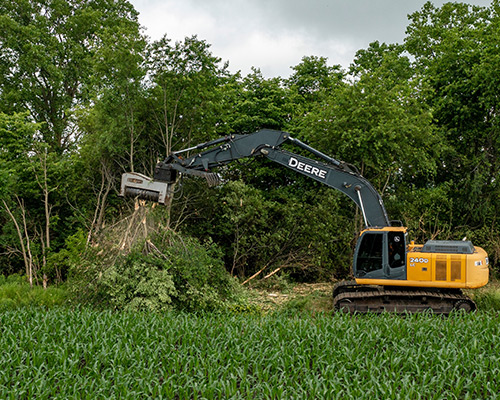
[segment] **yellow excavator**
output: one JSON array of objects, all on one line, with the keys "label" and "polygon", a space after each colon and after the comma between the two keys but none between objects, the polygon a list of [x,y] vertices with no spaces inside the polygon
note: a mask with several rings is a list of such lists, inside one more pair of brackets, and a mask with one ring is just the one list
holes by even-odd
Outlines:
[{"label": "yellow excavator", "polygon": [[[219,183],[218,174],[209,171],[238,159],[254,157],[264,157],[328,186],[342,192],[357,204],[364,218],[365,228],[360,234],[354,251],[353,272],[354,280],[339,282],[333,287],[333,304],[335,309],[351,312],[416,312],[431,310],[436,313],[447,314],[454,310],[474,311],[477,305],[468,297],[462,293],[462,289],[478,288],[487,284],[489,276],[488,256],[484,250],[465,240],[456,241],[430,240],[422,245],[409,240],[406,228],[389,220],[381,197],[371,184],[354,168],[323,153],[282,131],[263,129],[251,134],[226,136],[171,154],[156,166],[153,179],[138,173],[126,173],[122,175],[121,194],[165,204],[172,194],[173,186],[181,175],[204,176],[211,185]],[[314,155],[318,160],[289,152],[281,147],[283,143],[292,144]],[[184,158],[181,154],[189,151],[195,154]]]}]

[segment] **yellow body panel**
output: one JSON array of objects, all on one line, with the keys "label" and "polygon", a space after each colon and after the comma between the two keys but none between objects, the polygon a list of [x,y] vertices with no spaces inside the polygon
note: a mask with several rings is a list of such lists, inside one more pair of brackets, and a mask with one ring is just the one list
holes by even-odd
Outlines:
[{"label": "yellow body panel", "polygon": [[[406,261],[407,279],[400,279],[396,280],[392,279],[372,279],[356,278],[357,284],[423,287],[452,288],[480,288],[488,283],[489,275],[488,256],[485,250],[480,247],[474,247],[474,254],[455,254],[422,252],[422,245],[416,245],[412,242],[407,245]],[[377,231],[381,232],[385,231],[402,232],[406,233],[407,228],[403,227],[385,227],[381,228],[368,228],[369,231]]]},{"label": "yellow body panel", "polygon": [[487,253],[481,247],[475,247],[475,252],[471,254],[426,253],[419,251],[419,247],[412,244],[407,254],[407,280],[369,279],[356,278],[357,284],[383,285],[422,287],[457,288],[478,288],[488,284],[489,273]]}]

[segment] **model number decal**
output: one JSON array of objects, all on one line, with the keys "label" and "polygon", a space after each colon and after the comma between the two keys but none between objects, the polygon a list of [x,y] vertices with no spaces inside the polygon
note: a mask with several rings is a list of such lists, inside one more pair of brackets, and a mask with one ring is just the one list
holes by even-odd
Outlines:
[{"label": "model number decal", "polygon": [[410,257],[410,263],[428,263],[429,261],[428,259],[424,258],[416,258]]}]

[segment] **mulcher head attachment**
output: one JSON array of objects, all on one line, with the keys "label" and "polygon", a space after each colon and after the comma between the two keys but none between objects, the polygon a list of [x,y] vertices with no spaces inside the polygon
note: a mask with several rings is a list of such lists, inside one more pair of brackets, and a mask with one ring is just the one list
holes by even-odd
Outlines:
[{"label": "mulcher head attachment", "polygon": [[159,181],[154,181],[150,178],[144,175],[137,173],[125,173],[122,175],[120,195],[126,197],[134,197],[140,199],[152,201],[164,204],[168,198],[169,183]]},{"label": "mulcher head attachment", "polygon": [[[160,176],[162,172],[155,174],[155,180],[152,179],[142,174],[136,173],[125,173],[122,175],[120,195],[124,197],[130,197],[157,202],[163,204],[165,204],[170,194],[169,190],[176,179],[177,171],[173,170],[168,171],[168,177]],[[206,179],[209,186],[216,186],[220,184],[220,179],[218,174],[203,171],[184,169],[181,174],[202,177]],[[166,180],[158,180],[158,176],[161,179]]]}]

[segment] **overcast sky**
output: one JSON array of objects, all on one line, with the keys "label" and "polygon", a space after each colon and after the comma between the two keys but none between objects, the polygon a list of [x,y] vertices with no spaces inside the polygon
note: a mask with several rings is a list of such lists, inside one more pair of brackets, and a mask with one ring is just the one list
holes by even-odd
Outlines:
[{"label": "overcast sky", "polygon": [[[174,41],[181,41],[187,36],[195,35],[211,44],[212,53],[224,61],[228,61],[231,72],[241,71],[243,75],[249,73],[252,66],[260,68],[265,77],[281,76],[286,79],[291,73],[290,67],[298,64],[303,56],[327,56],[330,65],[339,64],[347,69],[357,50],[365,48],[375,40],[388,43],[402,43],[408,23],[408,15],[420,9],[426,1],[422,0],[129,0],[140,14],[139,21],[153,41],[165,35]],[[469,4],[490,6],[491,0],[468,0]],[[445,1],[433,0],[435,6],[441,6]]]}]

